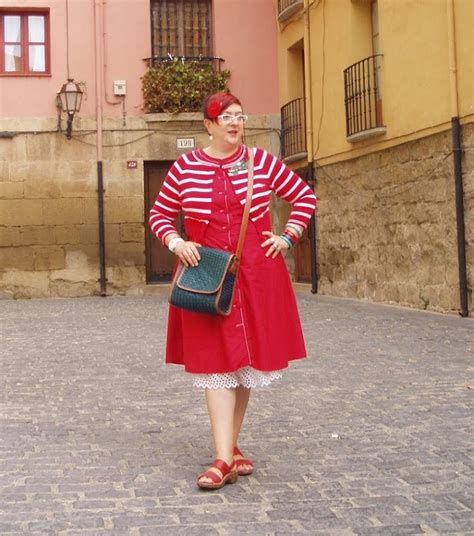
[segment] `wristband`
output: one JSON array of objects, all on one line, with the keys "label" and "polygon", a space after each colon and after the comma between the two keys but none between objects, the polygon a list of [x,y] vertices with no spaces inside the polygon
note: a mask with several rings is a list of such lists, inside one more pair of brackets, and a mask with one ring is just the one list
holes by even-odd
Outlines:
[{"label": "wristband", "polygon": [[280,237],[288,246],[290,250],[294,245],[293,241],[287,236],[287,235],[284,234],[280,235]]},{"label": "wristband", "polygon": [[295,231],[287,228],[284,232],[283,234],[287,235],[294,243],[298,242],[300,237],[297,235]]},{"label": "wristband", "polygon": [[297,234],[300,239],[303,233],[303,230],[295,225],[291,223],[287,223],[286,226],[287,228],[291,229]]},{"label": "wristband", "polygon": [[173,253],[175,253],[175,250],[179,242],[185,242],[183,241],[185,240],[180,237],[173,237],[168,243],[168,249]]}]

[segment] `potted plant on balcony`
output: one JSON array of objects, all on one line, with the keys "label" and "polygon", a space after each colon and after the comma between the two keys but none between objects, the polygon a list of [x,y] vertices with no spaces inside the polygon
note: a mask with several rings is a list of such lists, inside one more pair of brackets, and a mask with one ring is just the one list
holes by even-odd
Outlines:
[{"label": "potted plant on balcony", "polygon": [[190,60],[185,58],[170,57],[161,61],[155,66],[149,67],[142,79],[142,88],[144,99],[144,109],[146,113],[165,113],[176,114],[186,112],[196,112],[201,110],[202,101],[206,95],[219,91],[226,91],[230,74],[229,70],[217,71],[211,62],[203,60],[199,58]]}]

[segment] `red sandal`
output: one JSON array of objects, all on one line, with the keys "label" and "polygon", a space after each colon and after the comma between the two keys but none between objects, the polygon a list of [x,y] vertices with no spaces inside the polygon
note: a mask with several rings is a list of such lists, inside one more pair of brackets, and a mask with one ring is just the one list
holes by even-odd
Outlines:
[{"label": "red sandal", "polygon": [[[236,460],[234,458],[234,464],[237,470],[239,476],[246,476],[252,474],[254,466],[252,461],[248,459],[243,458],[243,455],[238,447],[234,447],[233,454],[235,456],[242,456],[242,459]],[[252,467],[249,469],[245,469],[242,467],[247,465]]]},{"label": "red sandal", "polygon": [[[232,484],[236,482],[238,477],[238,473],[236,469],[236,462],[232,463],[230,467],[224,460],[216,459],[210,467],[216,468],[222,473],[222,478],[215,472],[210,469],[198,476],[197,483],[198,487],[205,489],[219,489],[228,483]],[[206,477],[212,480],[212,482],[200,482],[201,477]]]}]

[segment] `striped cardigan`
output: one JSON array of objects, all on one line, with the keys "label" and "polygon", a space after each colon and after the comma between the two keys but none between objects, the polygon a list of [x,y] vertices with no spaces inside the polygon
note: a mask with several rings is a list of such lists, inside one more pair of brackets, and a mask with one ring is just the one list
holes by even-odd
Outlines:
[{"label": "striped cardigan", "polygon": [[[173,165],[169,171],[150,213],[149,221],[152,231],[164,244],[166,236],[171,233],[177,233],[174,221],[180,210],[184,212],[185,225],[188,231],[191,226],[195,230],[201,227],[203,231],[210,220],[213,180],[216,170],[220,167],[228,173],[237,198],[241,204],[245,205],[248,178],[245,163],[247,156],[247,148],[241,145],[235,156],[220,163],[206,156],[201,149],[182,155]],[[274,156],[259,148],[254,148],[254,184],[250,214],[250,218],[260,231],[271,229],[269,214],[271,193],[291,203],[292,207],[288,222],[300,225],[305,229],[316,205],[316,198],[311,188],[290,169]]]}]

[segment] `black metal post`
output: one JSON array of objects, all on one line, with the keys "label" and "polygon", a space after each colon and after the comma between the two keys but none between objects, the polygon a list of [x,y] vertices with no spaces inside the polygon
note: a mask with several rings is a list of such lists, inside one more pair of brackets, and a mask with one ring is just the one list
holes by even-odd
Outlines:
[{"label": "black metal post", "polygon": [[460,301],[460,316],[465,317],[469,316],[468,305],[467,276],[466,263],[465,231],[464,216],[464,197],[463,192],[462,169],[461,129],[459,117],[452,117],[452,124],[453,161],[454,167],[455,193],[457,236],[458,261],[459,279]]},{"label": "black metal post", "polygon": [[72,130],[74,115],[74,113],[68,113],[67,123],[67,127],[66,134],[67,139],[71,139],[72,135]]},{"label": "black metal post", "polygon": [[102,161],[97,161],[97,184],[98,206],[98,220],[99,242],[99,252],[100,274],[100,295],[104,297],[106,296],[106,277],[105,254],[105,238],[104,215],[104,199],[103,176],[103,165]]},{"label": "black metal post", "polygon": [[[311,292],[315,295],[318,291],[318,284],[317,261],[317,253],[316,230],[316,216],[313,214],[308,225],[308,235],[310,242],[310,251],[311,273]],[[307,182],[314,192],[315,183],[314,166],[313,162],[308,162],[307,175]]]}]

